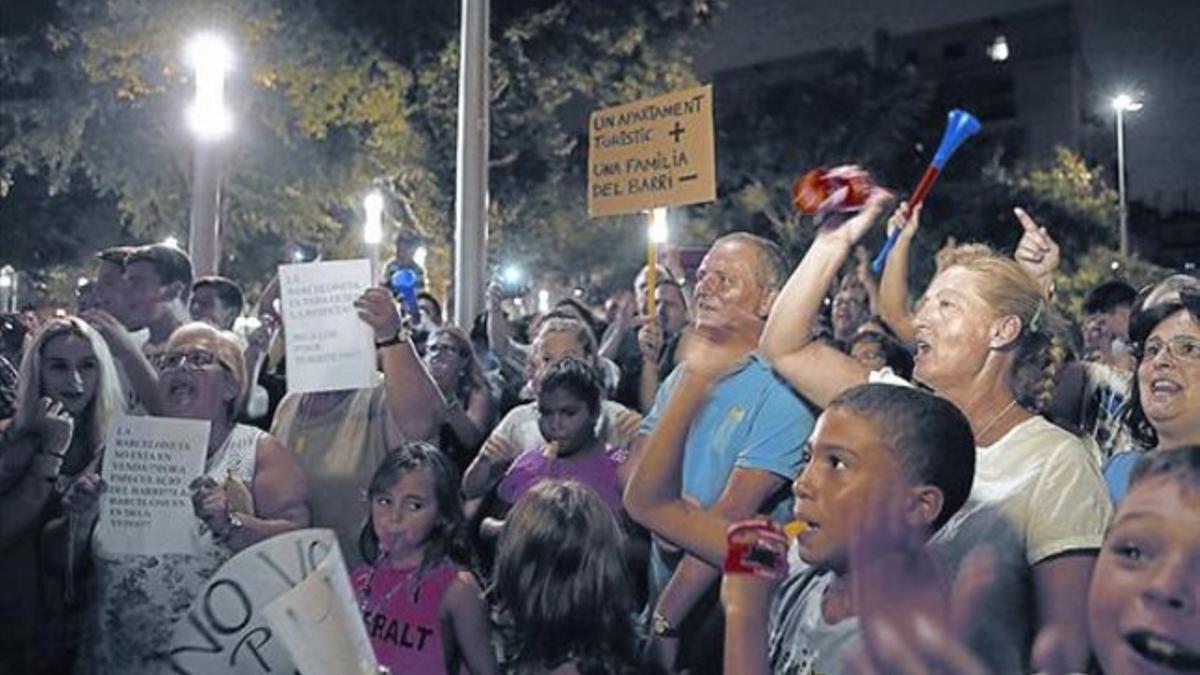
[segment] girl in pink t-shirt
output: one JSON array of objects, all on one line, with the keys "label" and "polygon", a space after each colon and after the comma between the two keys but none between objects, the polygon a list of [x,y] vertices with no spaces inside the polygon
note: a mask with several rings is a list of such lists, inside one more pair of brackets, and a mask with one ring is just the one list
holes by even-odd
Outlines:
[{"label": "girl in pink t-shirt", "polygon": [[539,429],[547,442],[540,447],[527,449],[513,463],[497,488],[497,495],[504,503],[511,504],[544,479],[575,480],[592,488],[619,519],[623,516],[622,494],[624,450],[606,444],[595,432],[600,409],[603,386],[592,368],[579,360],[567,358],[554,364],[543,378],[538,397]]},{"label": "girl in pink t-shirt", "polygon": [[497,664],[491,646],[488,612],[480,587],[470,572],[456,566],[450,559],[450,550],[464,519],[458,495],[458,478],[451,462],[437,448],[415,441],[389,453],[374,475],[367,491],[371,509],[370,520],[364,527],[360,541],[364,563],[350,573],[368,633],[379,662],[398,675],[438,675],[467,672],[476,675],[497,673]]}]

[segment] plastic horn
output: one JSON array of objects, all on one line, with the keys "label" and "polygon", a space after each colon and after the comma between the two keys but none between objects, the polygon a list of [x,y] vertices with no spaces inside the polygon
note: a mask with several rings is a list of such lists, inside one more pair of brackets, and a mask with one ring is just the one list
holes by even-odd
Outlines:
[{"label": "plastic horn", "polygon": [[[938,148],[931,162],[908,201],[908,214],[922,202],[949,159],[965,140],[980,130],[981,125],[977,118],[966,111],[959,109],[949,111],[947,124]],[[884,264],[900,233],[900,228],[896,228],[890,235],[871,265],[872,271],[877,274],[882,271]]]},{"label": "plastic horn", "polygon": [[417,277],[414,271],[406,267],[398,270],[392,274],[390,281],[393,290],[398,293],[409,315],[410,319],[414,325],[420,322],[419,308],[417,302],[415,289],[417,281]]}]

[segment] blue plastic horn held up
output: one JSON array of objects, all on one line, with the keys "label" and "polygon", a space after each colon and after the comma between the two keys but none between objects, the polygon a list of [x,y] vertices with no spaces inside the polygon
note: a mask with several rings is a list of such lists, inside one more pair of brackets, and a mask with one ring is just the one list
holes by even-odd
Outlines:
[{"label": "blue plastic horn held up", "polygon": [[981,123],[969,112],[959,109],[954,109],[949,112],[947,124],[942,139],[931,163],[940,170],[953,153],[957,150],[966,139],[978,132],[981,128]]},{"label": "blue plastic horn held up", "polygon": [[[921,203],[933,185],[947,161],[966,139],[978,132],[981,128],[981,123],[969,112],[959,109],[954,109],[949,112],[946,126],[939,147],[917,186],[911,194],[908,201],[909,213]],[[872,271],[877,274],[881,273],[887,257],[898,238],[900,228],[891,233],[871,265]]]},{"label": "blue plastic horn held up", "polygon": [[416,287],[418,279],[416,273],[408,267],[402,267],[393,273],[389,280],[392,292],[401,299],[410,315],[414,321],[419,320],[419,311],[416,298]]}]

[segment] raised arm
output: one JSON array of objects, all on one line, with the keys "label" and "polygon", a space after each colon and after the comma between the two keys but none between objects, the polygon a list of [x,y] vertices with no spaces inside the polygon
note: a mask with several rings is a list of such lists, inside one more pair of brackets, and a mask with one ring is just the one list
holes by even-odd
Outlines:
[{"label": "raised arm", "polygon": [[881,278],[879,293],[881,318],[904,343],[911,344],[916,339],[908,304],[908,275],[911,246],[917,230],[922,206],[918,205],[908,222],[904,224],[903,217],[907,205],[903,202],[889,221],[889,232],[895,227],[901,228],[895,244],[886,261]]},{"label": "raised arm", "polygon": [[136,344],[129,332],[119,321],[106,311],[98,309],[90,309],[80,316],[103,337],[113,357],[121,366],[129,380],[130,385],[147,412],[152,415],[159,414],[162,408],[162,396],[158,387],[158,378],[156,370]]},{"label": "raised arm", "polygon": [[467,500],[481,499],[500,481],[509,466],[522,452],[513,439],[513,432],[510,413],[492,432],[471,464],[464,473],[461,488],[462,497]]},{"label": "raised arm", "polygon": [[629,331],[638,328],[638,323],[636,301],[629,295],[621,297],[618,301],[618,310],[615,318],[605,331],[601,339],[598,351],[601,356],[615,360],[622,342]]},{"label": "raised arm", "polygon": [[444,419],[461,444],[473,451],[478,449],[487,437],[492,419],[492,405],[490,393],[485,389],[476,389],[471,393],[466,401],[457,398],[447,401]]},{"label": "raised arm", "polygon": [[729,523],[683,499],[681,491],[683,451],[690,425],[706,401],[713,383],[711,378],[680,365],[681,370],[662,417],[646,441],[624,493],[624,505],[633,519],[659,536],[693,553],[712,565],[720,565],[725,553],[725,531]]},{"label": "raised arm", "polygon": [[33,528],[38,526],[54,488],[63,457],[69,445],[73,429],[73,421],[60,405],[43,399],[37,403],[39,409],[27,428],[17,432],[6,433],[0,441],[0,467],[10,474],[5,488],[0,491],[0,553],[19,541]]},{"label": "raised arm", "polygon": [[373,327],[382,363],[388,410],[405,439],[426,440],[434,439],[442,422],[446,405],[444,397],[426,368],[404,327],[399,309],[386,289],[374,287],[366,290],[355,303],[361,319]]},{"label": "raised arm", "polygon": [[659,361],[664,346],[664,335],[660,321],[645,322],[638,332],[638,341],[642,362],[642,367],[639,379],[638,395],[640,412],[644,413],[648,412],[654,403],[661,380]]},{"label": "raised arm", "polygon": [[800,394],[822,409],[845,389],[866,381],[867,371],[849,356],[813,337],[817,317],[828,290],[855,243],[873,225],[890,196],[887,192],[880,190],[870,196],[862,212],[835,229],[822,229],[818,231],[811,246],[783,289],[772,310],[760,343],[760,351],[772,364],[775,370],[792,384]]}]

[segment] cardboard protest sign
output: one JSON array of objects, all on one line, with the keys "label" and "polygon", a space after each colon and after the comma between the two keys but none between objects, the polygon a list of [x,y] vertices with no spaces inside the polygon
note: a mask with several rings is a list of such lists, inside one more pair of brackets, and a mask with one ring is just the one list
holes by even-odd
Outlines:
[{"label": "cardboard protest sign", "polygon": [[105,448],[102,476],[108,487],[100,496],[100,513],[96,531],[97,543],[107,554],[126,555],[154,555],[170,553],[188,553],[193,550],[192,537],[198,525],[191,501],[190,483],[203,473],[211,424],[208,420],[179,419],[156,417],[120,416],[112,424]]},{"label": "cardboard protest sign", "polygon": [[374,675],[378,672],[378,665],[349,580],[349,575],[337,545],[308,577],[265,607],[264,612],[270,626],[289,652],[297,669],[303,673],[344,673]]},{"label": "cardboard protest sign", "polygon": [[376,363],[372,329],[358,317],[352,304],[371,284],[370,261],[358,260],[306,263],[280,266],[279,274],[286,341],[288,391],[307,392],[366,388],[372,386]]},{"label": "cardboard protest sign", "polygon": [[[197,595],[188,611],[175,627],[169,655],[172,672],[182,675],[256,675],[266,673],[342,673],[358,675],[357,663],[335,668],[310,670],[295,662],[266,617],[265,608],[323,568],[328,575],[346,572],[333,531],[325,529],[305,529],[278,535],[241,551],[220,567]],[[318,576],[317,581],[323,584],[326,577]],[[354,610],[338,609],[342,613]]]},{"label": "cardboard protest sign", "polygon": [[588,210],[591,217],[640,212],[654,208],[713,201],[716,195],[715,162],[711,84],[592,112],[589,123],[588,184]]}]

